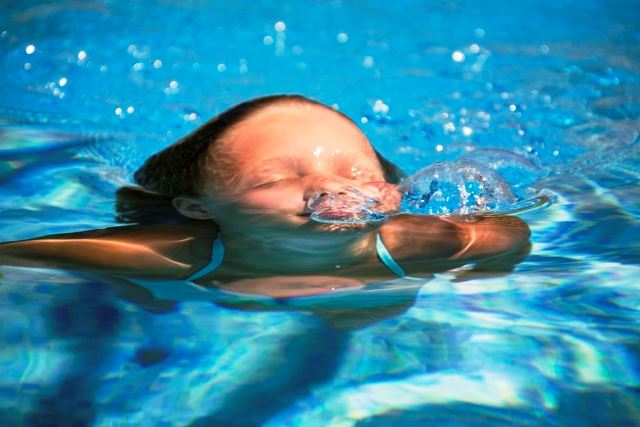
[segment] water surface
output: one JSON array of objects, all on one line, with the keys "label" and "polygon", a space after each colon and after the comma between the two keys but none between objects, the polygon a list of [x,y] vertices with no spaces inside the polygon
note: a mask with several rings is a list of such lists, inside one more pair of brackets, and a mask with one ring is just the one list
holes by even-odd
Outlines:
[{"label": "water surface", "polygon": [[353,118],[382,153],[411,173],[434,162],[470,158],[485,164],[508,159],[502,173],[522,196],[547,191],[556,201],[546,208],[520,214],[532,228],[533,253],[508,276],[459,282],[459,271],[438,274],[396,310],[361,310],[344,316],[338,328],[305,311],[244,311],[198,302],[141,307],[118,297],[112,284],[60,271],[2,267],[0,287],[0,424],[5,425],[261,425],[275,426],[562,425],[639,425],[639,265],[640,9],[635,1],[428,2],[301,2],[239,1],[228,4],[194,0],[174,4],[161,0],[46,3],[28,0],[1,6],[0,20],[0,207],[0,228],[3,241],[113,225],[114,189],[131,181],[131,174],[148,155],[186,134],[213,115],[246,98],[273,93],[301,93],[333,106]]}]

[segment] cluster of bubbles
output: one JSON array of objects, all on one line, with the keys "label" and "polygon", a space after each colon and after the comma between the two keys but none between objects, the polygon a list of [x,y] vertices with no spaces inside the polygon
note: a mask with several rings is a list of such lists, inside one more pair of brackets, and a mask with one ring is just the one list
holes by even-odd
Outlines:
[{"label": "cluster of bubbles", "polygon": [[386,220],[389,216],[404,213],[423,215],[467,215],[483,213],[506,213],[520,210],[524,207],[533,206],[536,192],[532,184],[542,176],[541,170],[522,156],[506,150],[494,149],[480,149],[475,152],[461,156],[457,160],[448,162],[436,162],[405,179],[398,188],[402,195],[402,199],[399,208],[392,212],[382,212],[376,209],[380,204],[379,200],[370,197],[352,187],[348,187],[337,193],[320,193],[309,199],[307,206],[313,220],[323,223],[375,223]]},{"label": "cluster of bubbles", "polygon": [[403,182],[400,188],[403,194],[401,212],[432,215],[468,214],[506,209],[515,203],[515,198],[508,183],[495,171],[483,165],[470,161],[458,161],[454,162],[437,162],[423,169]]},{"label": "cluster of bubbles", "polygon": [[347,187],[339,192],[325,192],[319,193],[311,197],[307,203],[307,208],[311,213],[311,218],[317,222],[335,224],[372,223],[383,221],[387,219],[388,215],[376,210],[379,200],[368,196],[355,188],[351,187]]}]

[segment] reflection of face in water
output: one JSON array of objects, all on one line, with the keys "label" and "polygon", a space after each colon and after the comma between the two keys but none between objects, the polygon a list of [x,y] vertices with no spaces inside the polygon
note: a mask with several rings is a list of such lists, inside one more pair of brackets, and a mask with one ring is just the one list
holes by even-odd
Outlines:
[{"label": "reflection of face in water", "polygon": [[[211,160],[207,166],[211,178],[205,184],[207,195],[202,204],[223,227],[282,227],[324,231],[360,230],[368,226],[360,224],[310,224],[310,216],[315,204],[321,206],[323,199],[335,194],[341,200],[349,199],[350,204],[373,205],[379,210],[392,210],[397,205],[399,197],[394,185],[385,182],[383,170],[369,142],[357,127],[339,114],[320,106],[296,103],[268,107],[233,127],[212,151]],[[347,206],[338,204],[335,211]]]}]

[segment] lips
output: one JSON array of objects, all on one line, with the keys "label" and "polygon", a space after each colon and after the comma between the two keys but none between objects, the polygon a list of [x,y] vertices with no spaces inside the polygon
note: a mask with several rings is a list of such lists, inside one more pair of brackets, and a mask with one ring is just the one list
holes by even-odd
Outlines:
[{"label": "lips", "polygon": [[311,212],[317,211],[317,210],[330,208],[333,209],[339,209],[342,207],[349,211],[353,207],[360,206],[365,208],[369,208],[378,204],[379,200],[365,194],[353,187],[346,187],[338,192],[320,192],[310,197],[307,202],[305,210]]}]

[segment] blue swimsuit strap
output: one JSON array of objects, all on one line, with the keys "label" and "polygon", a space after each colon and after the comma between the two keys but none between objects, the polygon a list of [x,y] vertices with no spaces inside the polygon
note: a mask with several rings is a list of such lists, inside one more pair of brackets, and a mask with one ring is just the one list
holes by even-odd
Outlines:
[{"label": "blue swimsuit strap", "polygon": [[[203,277],[215,270],[222,264],[225,251],[220,231],[218,232],[212,246],[211,259],[209,263],[201,269],[197,271],[183,281],[192,282]],[[377,254],[381,262],[399,277],[405,277],[406,275],[404,270],[392,257],[382,240],[380,234],[376,234],[376,248]]]},{"label": "blue swimsuit strap", "polygon": [[[224,256],[224,246],[222,242],[221,233],[218,233],[213,244],[210,263],[186,279],[188,281],[194,281],[217,269],[222,263]],[[382,263],[392,271],[397,277],[405,277],[406,275],[404,270],[392,257],[382,240],[380,234],[376,234],[376,248],[377,254]]]},{"label": "blue swimsuit strap", "polygon": [[204,267],[193,274],[186,279],[186,281],[194,281],[206,275],[215,270],[222,264],[224,256],[224,247],[221,236],[221,232],[218,232],[212,246],[211,257],[209,264]]},{"label": "blue swimsuit strap", "polygon": [[379,233],[376,236],[376,248],[377,254],[381,262],[387,267],[396,275],[399,277],[405,277],[406,274],[403,268],[394,260],[386,247],[383,242]]},{"label": "blue swimsuit strap", "polygon": [[[219,232],[212,245],[211,261],[204,267],[186,279],[175,280],[159,280],[127,279],[132,282],[141,285],[153,293],[157,298],[181,301],[195,301],[200,300],[207,301],[230,298],[235,302],[239,298],[248,298],[253,301],[257,296],[253,295],[249,296],[240,294],[236,295],[228,292],[223,292],[214,288],[209,288],[198,285],[194,281],[217,269],[222,263],[224,256],[224,246]],[[391,256],[378,233],[376,240],[376,249],[381,262],[402,279],[417,279],[421,287],[425,282],[425,278],[414,278],[406,276],[404,271]],[[370,290],[391,290],[397,288],[397,285],[391,286],[386,281],[383,288],[378,285],[368,286]],[[315,301],[315,297],[308,297],[310,302]],[[412,290],[416,284],[409,284]],[[403,289],[409,286],[404,282]],[[268,300],[272,298],[263,297]]]}]

